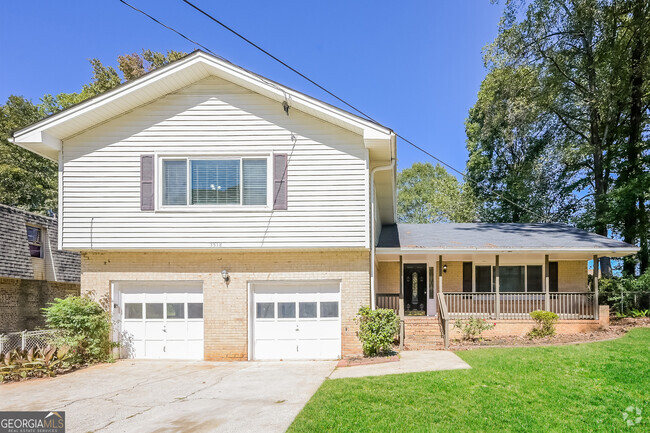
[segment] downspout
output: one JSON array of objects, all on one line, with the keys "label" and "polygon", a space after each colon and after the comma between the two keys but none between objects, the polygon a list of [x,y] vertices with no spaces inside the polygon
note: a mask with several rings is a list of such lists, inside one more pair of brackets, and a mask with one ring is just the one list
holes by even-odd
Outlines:
[{"label": "downspout", "polygon": [[375,189],[374,176],[377,171],[392,170],[395,166],[395,159],[391,159],[391,164],[384,166],[379,166],[372,169],[370,173],[370,189],[371,211],[371,231],[370,235],[371,241],[370,272],[370,285],[371,307],[372,311],[376,308],[375,283],[375,259],[376,249],[375,226],[376,205],[375,200]]}]

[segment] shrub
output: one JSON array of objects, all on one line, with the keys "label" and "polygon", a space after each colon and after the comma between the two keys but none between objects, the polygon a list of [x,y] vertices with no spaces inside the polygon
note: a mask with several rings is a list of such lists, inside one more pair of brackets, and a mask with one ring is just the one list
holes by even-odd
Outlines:
[{"label": "shrub", "polygon": [[638,277],[628,276],[613,276],[609,278],[601,278],[599,281],[599,301],[610,306],[610,311],[614,311],[619,312],[621,317],[629,316],[631,311],[635,309],[648,309],[650,306],[650,269]]},{"label": "shrub", "polygon": [[360,307],[356,320],[360,327],[358,335],[363,347],[363,351],[366,356],[374,356],[392,351],[392,345],[399,328],[399,318],[392,309],[380,309],[372,310],[368,307]]},{"label": "shrub", "polygon": [[46,322],[49,328],[62,330],[63,335],[54,342],[57,347],[70,346],[72,363],[107,361],[110,357],[110,351],[113,346],[110,339],[111,325],[110,313],[104,310],[99,303],[87,297],[73,296],[63,299],[57,298],[49,307],[43,308]]},{"label": "shrub", "polygon": [[530,313],[531,318],[535,320],[536,324],[534,328],[530,332],[529,330],[528,336],[532,338],[538,338],[555,335],[556,331],[555,328],[555,324],[558,319],[558,315],[552,312],[541,310],[537,310]]},{"label": "shrub", "polygon": [[483,331],[490,330],[494,328],[495,324],[488,323],[486,320],[479,318],[471,317],[466,320],[456,320],[454,324],[454,329],[459,329],[461,333],[464,340],[475,340],[479,339]]}]

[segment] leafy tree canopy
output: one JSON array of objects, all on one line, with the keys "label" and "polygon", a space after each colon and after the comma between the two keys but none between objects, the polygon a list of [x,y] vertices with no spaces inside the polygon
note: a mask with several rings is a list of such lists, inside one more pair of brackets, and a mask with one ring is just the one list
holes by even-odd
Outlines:
[{"label": "leafy tree canopy", "polygon": [[8,139],[13,131],[20,129],[48,116],[113,88],[121,83],[138,77],[147,72],[170,63],[183,57],[186,53],[170,50],[166,54],[144,49],[141,55],[136,53],[118,57],[118,67],[123,75],[123,79],[113,67],[103,65],[99,59],[90,60],[93,73],[91,82],[83,85],[79,93],[60,93],[55,96],[48,94],[43,96],[37,105],[20,96],[10,95],[4,105],[0,106],[0,203],[44,214],[49,210],[57,212],[57,200],[58,169],[56,163],[10,143]]},{"label": "leafy tree canopy", "polygon": [[465,222],[472,222],[476,216],[475,200],[471,192],[452,175],[447,172],[440,164],[433,165],[429,163],[414,163],[412,167],[402,170],[398,175],[397,183],[398,193],[398,217],[401,222],[416,223]]}]

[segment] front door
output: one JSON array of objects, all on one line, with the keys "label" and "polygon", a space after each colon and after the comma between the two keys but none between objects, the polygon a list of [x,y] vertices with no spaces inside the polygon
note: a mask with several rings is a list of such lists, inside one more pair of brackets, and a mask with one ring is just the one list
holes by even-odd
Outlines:
[{"label": "front door", "polygon": [[404,309],[406,315],[425,315],[427,303],[426,264],[404,264]]}]

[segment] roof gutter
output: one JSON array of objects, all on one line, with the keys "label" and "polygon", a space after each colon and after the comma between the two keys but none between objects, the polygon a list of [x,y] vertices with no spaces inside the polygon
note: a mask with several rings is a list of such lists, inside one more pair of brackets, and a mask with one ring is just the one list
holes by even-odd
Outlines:
[{"label": "roof gutter", "polygon": [[376,244],[377,242],[375,234],[376,230],[375,224],[376,208],[374,175],[378,171],[393,170],[395,167],[395,158],[391,158],[391,162],[389,165],[374,167],[370,173],[370,200],[371,204],[370,229],[370,235],[371,243],[370,248],[371,252],[370,259],[370,295],[371,299],[370,301],[371,309],[374,310],[376,306],[375,303],[375,264]]}]

